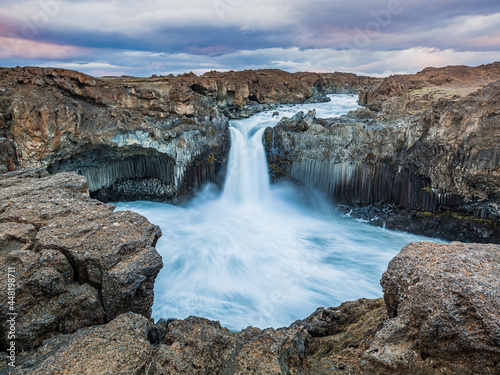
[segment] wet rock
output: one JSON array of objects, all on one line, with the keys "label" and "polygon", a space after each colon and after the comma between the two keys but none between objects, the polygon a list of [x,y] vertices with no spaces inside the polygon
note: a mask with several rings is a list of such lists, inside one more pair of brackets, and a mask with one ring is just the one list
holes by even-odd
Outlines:
[{"label": "wet rock", "polygon": [[388,318],[376,335],[369,349],[363,357],[371,371],[381,374],[399,372],[417,374],[451,373],[458,374],[497,374],[500,369],[500,310],[500,245],[461,244],[456,242],[448,245],[423,242],[408,245],[391,262],[381,281],[383,288]]},{"label": "wet rock", "polygon": [[[153,300],[153,282],[163,263],[154,246],[161,233],[159,228],[149,223],[144,217],[132,212],[113,212],[114,206],[105,205],[89,198],[87,184],[84,177],[73,173],[66,173],[50,176],[43,169],[18,171],[4,174],[0,180],[0,223],[1,265],[0,284],[7,286],[7,267],[14,267],[16,275],[17,344],[20,349],[40,345],[42,340],[56,333],[69,333],[83,327],[99,324],[112,319],[122,313],[131,311],[150,317]],[[0,327],[2,339],[1,345],[5,345],[3,332],[8,328],[4,314],[9,310],[4,299],[1,306],[2,322]]]}]

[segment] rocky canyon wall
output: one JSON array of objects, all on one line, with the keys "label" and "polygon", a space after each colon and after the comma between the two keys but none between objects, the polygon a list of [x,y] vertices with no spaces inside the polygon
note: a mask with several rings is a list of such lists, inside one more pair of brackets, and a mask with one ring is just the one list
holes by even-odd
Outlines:
[{"label": "rocky canyon wall", "polygon": [[[367,106],[337,119],[317,119],[314,112],[298,114],[291,119],[285,118],[273,129],[267,129],[265,139],[270,169],[275,178],[289,177],[326,192],[339,203],[362,206],[377,204],[382,207],[375,219],[378,224],[398,225],[397,220],[406,221],[399,215],[392,217],[386,213],[394,210],[388,204],[407,211],[409,215],[423,222],[420,229],[404,226],[399,228],[452,239],[447,223],[454,220],[452,236],[462,233],[461,240],[500,241],[500,64],[475,68],[457,67],[430,69],[416,75],[388,77],[378,88],[360,93],[360,103]],[[434,227],[423,228],[431,222],[441,221],[442,229]]]},{"label": "rocky canyon wall", "polygon": [[211,72],[199,77],[193,74],[150,78],[116,77],[94,78],[78,72],[60,69],[26,67],[0,70],[0,170],[5,172],[23,168],[38,167],[46,168],[52,173],[64,171],[76,171],[87,177],[91,193],[103,200],[123,199],[129,197],[166,200],[172,199],[179,193],[188,192],[209,181],[219,184],[223,181],[229,144],[228,119],[246,117],[257,111],[270,108],[280,103],[298,103],[324,101],[327,93],[342,92],[359,92],[376,83],[377,79],[341,73],[327,74],[303,73],[292,74],[277,70],[268,70],[220,73]]}]

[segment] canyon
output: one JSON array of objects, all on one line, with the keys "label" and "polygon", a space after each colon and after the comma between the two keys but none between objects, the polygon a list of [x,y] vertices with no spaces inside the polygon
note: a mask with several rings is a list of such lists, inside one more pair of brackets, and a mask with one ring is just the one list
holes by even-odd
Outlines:
[{"label": "canyon", "polygon": [[[338,203],[340,209],[378,225],[467,242],[500,243],[500,147],[500,62],[474,68],[466,67],[429,68],[417,74],[380,79],[346,74],[290,73],[268,70],[143,78],[125,77],[92,77],[68,70],[36,67],[0,69],[0,201],[1,285],[7,285],[7,266],[14,266],[17,274],[17,369],[7,369],[8,343],[2,338],[0,372],[24,374],[84,373],[121,374],[206,373],[359,374],[495,374],[500,372],[500,283],[500,245],[463,243],[439,244],[424,242],[407,245],[390,263],[381,280],[384,299],[348,301],[337,307],[320,308],[307,318],[280,329],[247,328],[235,333],[212,321],[198,317],[152,321],[153,283],[164,263],[154,247],[162,231],[140,215],[102,203],[133,198],[181,203],[196,194],[205,182],[223,185],[229,148],[229,121],[284,104],[325,101],[330,93],[358,94],[361,108],[337,119],[319,119],[313,111],[282,119],[275,128],[268,128],[263,136],[271,175],[275,181],[286,180],[325,192]],[[2,305],[0,337],[8,331],[6,305]]]},{"label": "canyon", "polygon": [[[373,85],[377,79],[341,73],[325,74],[303,73],[292,74],[276,70],[268,70],[220,73],[211,72],[199,77],[193,74],[150,78],[116,77],[95,78],[73,71],[45,68],[0,69],[0,141],[3,145],[0,160],[0,170],[7,171],[23,168],[42,167],[51,172],[75,171],[87,177],[91,193],[103,200],[118,200],[122,195],[147,196],[151,199],[168,200],[201,186],[206,180],[220,184],[224,180],[225,162],[229,148],[228,119],[247,117],[256,112],[281,104],[325,101],[327,93],[348,93]],[[147,178],[154,179],[145,184],[139,181]]]}]

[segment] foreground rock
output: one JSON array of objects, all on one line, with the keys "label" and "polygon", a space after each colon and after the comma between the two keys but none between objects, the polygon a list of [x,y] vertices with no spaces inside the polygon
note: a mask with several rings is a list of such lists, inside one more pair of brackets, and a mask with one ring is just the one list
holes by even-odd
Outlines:
[{"label": "foreground rock", "polygon": [[[35,169],[8,173],[0,176],[0,280],[3,290],[7,290],[8,267],[14,267],[16,279],[16,341],[18,349],[28,349],[38,346],[46,338],[58,333],[71,333],[80,328],[102,323],[110,320],[123,313],[131,311],[150,317],[153,300],[153,285],[156,276],[162,266],[161,258],[154,247],[161,233],[159,228],[149,223],[144,217],[132,212],[113,212],[114,207],[89,198],[87,182],[84,177],[71,172],[50,176],[45,170]],[[6,348],[5,333],[9,328],[5,314],[9,311],[6,298],[0,301],[0,327],[1,347]]]},{"label": "foreground rock", "polygon": [[[431,69],[416,75],[389,77],[375,90],[362,93],[361,100],[367,107],[335,119],[316,119],[314,113],[298,115],[290,119],[284,118],[275,128],[266,130],[266,147],[270,168],[276,178],[288,177],[324,191],[339,203],[352,207],[378,204],[375,209],[387,204],[394,206],[400,214],[393,217],[382,210],[359,215],[380,225],[453,240],[484,242],[500,242],[500,128],[500,63],[476,68],[451,69]],[[473,75],[469,80],[457,80],[460,73]],[[433,74],[441,78],[435,81],[430,78]]]},{"label": "foreground rock", "polygon": [[373,342],[363,358],[374,373],[394,373],[399,371],[414,374],[500,374],[500,245],[435,244],[426,242],[408,245],[391,262],[381,281],[383,287],[388,319],[376,334]]},{"label": "foreground rock", "polygon": [[160,200],[175,200],[178,194],[189,193],[208,181],[221,185],[224,179],[225,167],[229,145],[228,118],[241,118],[282,103],[298,103],[324,101],[327,93],[342,92],[358,92],[372,86],[378,79],[341,73],[327,74],[303,73],[292,74],[277,70],[252,71],[220,73],[211,72],[199,77],[193,74],[149,78],[115,77],[94,78],[78,72],[61,69],[26,67],[28,68],[0,68],[0,173],[21,168],[39,167],[46,168],[51,172],[75,171],[87,177],[90,192],[103,201],[127,199],[131,196]]},{"label": "foreground rock", "polygon": [[461,244],[437,244],[425,242],[407,245],[391,262],[382,280],[385,301],[364,299],[345,303],[335,308],[320,308],[309,317],[293,324],[288,328],[262,330],[250,327],[239,332],[230,332],[218,323],[201,318],[191,317],[184,320],[160,320],[154,325],[143,316],[131,313],[121,315],[108,324],[80,329],[76,333],[56,336],[48,340],[34,352],[20,354],[16,374],[192,374],[209,373],[232,374],[458,374],[499,374],[500,341],[500,245]]}]

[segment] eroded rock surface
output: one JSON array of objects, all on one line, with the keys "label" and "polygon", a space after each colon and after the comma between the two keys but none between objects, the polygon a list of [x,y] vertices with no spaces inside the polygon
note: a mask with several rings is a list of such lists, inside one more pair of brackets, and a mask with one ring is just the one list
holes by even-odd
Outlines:
[{"label": "eroded rock surface", "polygon": [[[143,194],[147,199],[175,200],[177,194],[188,193],[208,181],[222,185],[229,146],[228,118],[241,118],[282,103],[298,103],[324,101],[327,93],[342,92],[358,92],[372,86],[378,79],[341,73],[327,74],[303,73],[292,74],[277,70],[250,71],[221,73],[211,72],[201,76],[190,74],[176,76],[144,78],[122,77],[95,78],[78,72],[61,69],[26,67],[0,70],[0,172],[22,168],[39,167],[47,168],[51,172],[75,171],[87,177],[90,191],[103,201],[123,199],[131,195]],[[128,182],[114,186],[119,180]]]},{"label": "eroded rock surface", "polygon": [[[283,119],[275,128],[266,130],[266,148],[271,171],[275,178],[289,177],[326,192],[339,203],[350,205],[391,204],[404,211],[393,219],[380,212],[368,219],[377,217],[376,224],[454,240],[485,242],[500,242],[500,113],[500,63],[481,67],[462,69],[473,74],[469,81],[451,77],[449,81],[443,78],[456,71],[450,68],[430,70],[416,75],[387,78],[377,89],[360,94],[368,108],[361,108],[337,119],[317,119],[313,113]],[[401,84],[399,89],[386,89],[395,80]],[[431,73],[444,79],[434,81],[428,77]]]},{"label": "eroded rock surface", "polygon": [[390,263],[381,280],[389,319],[385,321],[382,328],[377,332],[369,350],[363,356],[374,373],[393,373],[398,371],[414,374],[500,374],[500,245],[469,245],[455,242],[449,245],[426,242],[407,245]]},{"label": "eroded rock surface", "polygon": [[[45,170],[35,169],[8,173],[0,176],[0,282],[3,290],[7,290],[7,267],[15,267],[16,283],[17,343],[19,350],[37,346],[46,338],[56,333],[71,333],[79,328],[106,322],[125,312],[131,311],[149,317],[151,313],[154,280],[162,265],[162,261],[154,246],[161,233],[159,228],[149,223],[144,217],[132,212],[113,212],[114,207],[89,198],[87,182],[84,177],[73,173],[65,173],[49,176]],[[4,334],[8,327],[6,322],[7,300],[1,299],[1,327],[2,347],[6,346]]]}]

